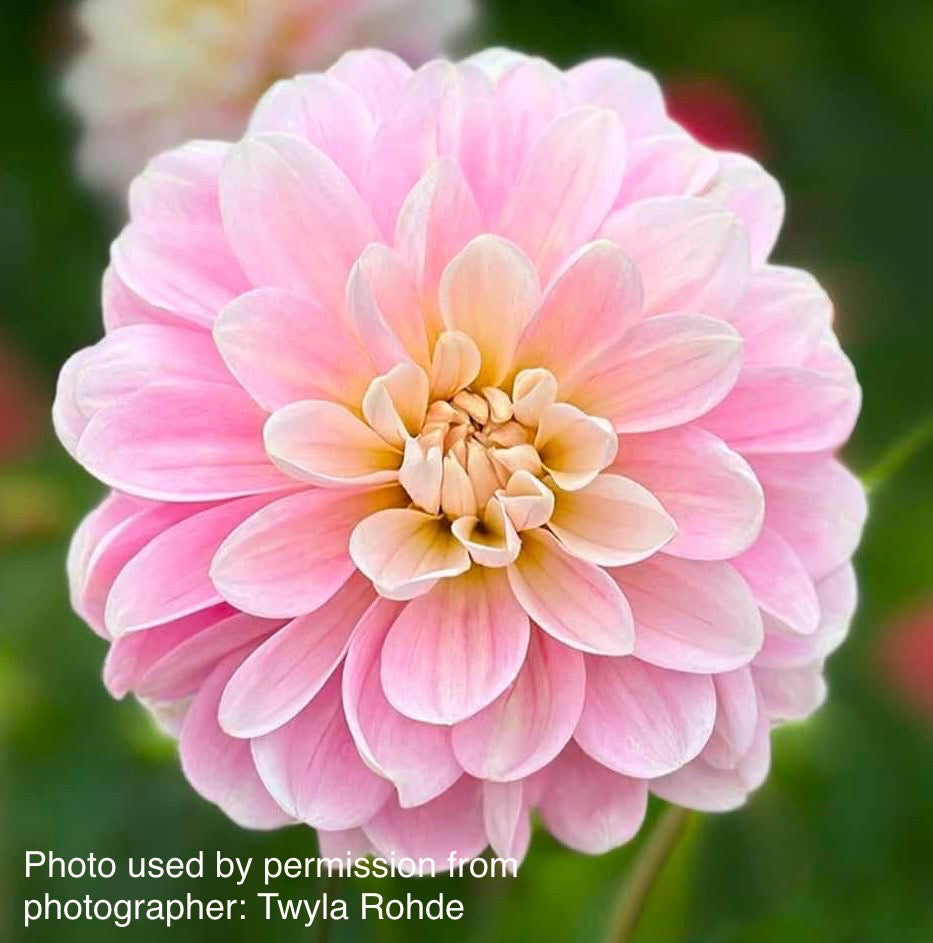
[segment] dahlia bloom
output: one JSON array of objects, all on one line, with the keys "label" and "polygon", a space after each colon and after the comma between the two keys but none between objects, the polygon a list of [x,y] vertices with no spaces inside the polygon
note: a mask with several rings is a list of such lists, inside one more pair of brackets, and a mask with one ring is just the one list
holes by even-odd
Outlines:
[{"label": "dahlia bloom", "polygon": [[242,825],[264,829],[299,820],[318,829],[325,852],[355,849],[428,857],[525,854],[532,809],[562,843],[595,854],[628,841],[640,827],[649,792],[699,810],[731,810],[765,779],[772,726],[808,716],[824,699],[823,662],[845,635],[856,601],[851,559],[866,514],[862,487],[833,455],[850,433],[861,403],[857,380],[831,329],[832,304],[810,274],[767,262],[783,216],[779,185],[752,160],[703,148],[668,118],[655,80],[623,60],[594,60],[564,73],[544,62],[496,49],[456,64],[437,60],[414,72],[387,52],[352,52],[327,72],[274,86],[238,144],[195,142],[156,158],[130,188],[131,220],[114,244],[103,290],[105,338],[66,363],[54,413],[62,443],[113,492],[77,531],[68,563],[75,609],[111,644],[104,681],[117,698],[133,691],[179,737],[182,767],[195,789]]},{"label": "dahlia bloom", "polygon": [[153,155],[195,137],[239,138],[259,97],[274,80],[330,65],[344,50],[371,44],[391,49],[411,61],[421,62],[439,52],[471,19],[473,0],[83,0],[77,15],[84,46],[67,72],[64,95],[82,124],[83,135],[79,152],[79,167],[87,182],[122,196],[129,182]]},{"label": "dahlia bloom", "polygon": [[893,690],[909,706],[926,720],[933,719],[933,628],[933,603],[927,603],[899,617],[885,632],[881,638],[880,654],[888,681],[893,683]]}]

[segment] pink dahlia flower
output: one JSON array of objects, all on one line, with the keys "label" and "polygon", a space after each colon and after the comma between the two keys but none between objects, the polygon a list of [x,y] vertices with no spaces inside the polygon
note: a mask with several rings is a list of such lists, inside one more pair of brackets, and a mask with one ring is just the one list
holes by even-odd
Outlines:
[{"label": "pink dahlia flower", "polygon": [[83,175],[90,183],[123,195],[129,182],[153,155],[195,137],[239,138],[259,97],[273,81],[306,70],[325,69],[345,50],[368,45],[383,46],[419,63],[441,51],[471,20],[473,0],[83,0],[77,15],[84,46],[66,75],[64,93],[84,128],[78,161]]},{"label": "pink dahlia flower", "polygon": [[565,73],[542,61],[493,50],[456,65],[438,60],[414,72],[386,52],[349,53],[326,73],[279,84],[261,102],[241,143],[194,143],[158,157],[131,187],[131,222],[116,241],[104,283],[105,338],[63,368],[54,415],[61,440],[83,466],[114,490],[76,534],[69,565],[75,609],[111,644],[104,677],[114,696],[133,692],[179,735],[182,765],[194,788],[243,825],[264,828],[299,820],[319,829],[325,850],[355,848],[422,856],[524,855],[533,808],[556,838],[583,852],[603,852],[634,836],[651,793],[700,810],[733,809],[766,777],[771,726],[809,715],[824,699],[823,662],[844,636],[856,601],[851,559],[865,515],[864,491],[833,455],[852,430],[861,397],[854,373],[832,333],[830,301],[810,274],[767,262],[784,213],[780,188],[753,160],[706,150],[668,119],[655,79],[622,60],[590,61]]}]

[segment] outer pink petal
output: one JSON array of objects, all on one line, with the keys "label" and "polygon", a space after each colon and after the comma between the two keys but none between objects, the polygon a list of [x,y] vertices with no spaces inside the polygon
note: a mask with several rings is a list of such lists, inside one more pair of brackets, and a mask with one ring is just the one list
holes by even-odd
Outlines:
[{"label": "outer pink petal", "polygon": [[704,762],[721,769],[734,769],[738,763],[751,747],[758,727],[759,719],[758,696],[750,668],[744,668],[714,676],[717,700],[717,716],[713,732],[701,755]]},{"label": "outer pink petal", "polygon": [[358,574],[315,612],[292,621],[255,650],[238,669],[226,687],[219,708],[219,724],[230,735],[242,738],[258,737],[280,728],[302,710],[318,693],[343,659],[356,625],[375,597],[370,582]]},{"label": "outer pink petal", "polygon": [[776,242],[784,219],[785,203],[783,193],[777,181],[754,160],[742,154],[725,153],[720,155],[720,170],[710,187],[704,192],[704,196],[721,204],[736,214],[744,223],[749,235],[753,264],[760,265],[767,259]]},{"label": "outer pink petal", "polygon": [[766,491],[766,523],[784,538],[803,561],[812,578],[818,581],[849,561],[859,543],[867,514],[867,505],[865,491],[858,479],[835,459],[823,457],[802,458],[798,456],[758,456],[752,464]]},{"label": "outer pink petal", "polygon": [[811,369],[792,367],[748,367],[743,370],[728,397],[702,419],[702,425],[722,438],[731,446],[745,454],[792,452],[816,452],[838,448],[847,440],[853,429],[861,404],[861,390],[853,378],[837,376]]},{"label": "outer pink petal", "polygon": [[[232,613],[227,606],[189,616],[185,621],[190,624],[199,619],[204,623],[213,612],[215,621],[206,627],[175,642],[171,647],[158,646],[165,649],[159,658],[151,658],[148,648],[144,650],[145,670],[136,669],[133,689],[141,697],[163,700],[177,700],[195,695],[219,661],[234,652],[250,650],[282,626],[281,622],[261,619],[242,613]],[[167,634],[168,625],[117,640],[108,656],[108,666],[114,666],[113,652],[120,646],[149,642]],[[216,622],[218,612],[224,617]]]},{"label": "outer pink petal", "polygon": [[634,630],[631,611],[626,598],[609,575],[601,568],[564,552],[557,539],[541,529],[524,532],[522,554],[507,570],[510,585],[515,596],[530,618],[557,641],[581,651],[604,655],[628,655],[634,650]]},{"label": "outer pink petal", "polygon": [[516,358],[516,369],[547,367],[559,380],[571,373],[578,364],[589,360],[615,340],[639,316],[641,304],[641,286],[635,266],[612,243],[602,240],[587,245],[574,254],[555,278],[540,307],[522,336]]},{"label": "outer pink petal", "polygon": [[631,204],[610,217],[602,229],[602,235],[616,242],[634,261],[640,273],[644,289],[644,305],[646,313],[693,312],[721,317],[732,309],[745,287],[750,269],[748,238],[739,220],[732,214],[711,201],[697,198],[659,197]]},{"label": "outer pink petal", "polygon": [[617,112],[623,120],[628,137],[634,139],[660,131],[666,125],[666,115],[662,91],[656,79],[649,73],[628,62],[614,58],[599,58],[586,61],[568,71],[565,78],[576,101],[611,109]]},{"label": "outer pink petal", "polygon": [[306,74],[290,80],[278,81],[262,96],[251,117],[247,134],[253,136],[269,132],[284,132],[298,137],[318,148],[332,160],[355,185],[359,183],[375,127],[374,119],[365,101],[346,83],[330,75]]},{"label": "outer pink petal", "polygon": [[670,196],[696,196],[708,185],[718,170],[719,161],[715,153],[702,145],[686,133],[666,133],[639,138],[630,144],[625,177],[615,205],[620,208],[629,204],[653,197]]},{"label": "outer pink petal", "polygon": [[531,822],[524,794],[526,789],[521,781],[504,783],[485,781],[482,786],[483,818],[485,830],[492,848],[499,858],[514,860],[518,865],[527,853],[531,838]]},{"label": "outer pink petal", "polygon": [[816,631],[820,620],[820,608],[815,587],[803,563],[786,541],[773,529],[766,527],[752,548],[735,558],[732,563],[751,588],[760,607],[787,627],[791,632],[806,635]]},{"label": "outer pink petal", "polygon": [[221,200],[225,230],[236,253],[253,284],[293,289],[314,299],[333,311],[341,310],[347,276],[363,248],[379,236],[369,210],[348,179],[327,155],[296,137],[274,134],[247,138],[235,146],[226,160],[221,180]]},{"label": "outer pink petal", "polygon": [[459,860],[468,860],[480,855],[487,843],[482,812],[482,800],[480,784],[472,778],[464,776],[444,794],[426,804],[410,809],[403,809],[391,799],[374,818],[364,825],[364,832],[380,854],[386,857],[404,857],[433,860],[435,872],[440,873],[449,869],[452,854],[455,866]]},{"label": "outer pink petal", "polygon": [[485,709],[453,727],[453,748],[459,762],[468,773],[485,780],[506,781],[519,780],[541,769],[558,755],[573,735],[582,709],[586,685],[583,655],[569,649],[540,632],[533,632],[524,665],[510,688]]},{"label": "outer pink petal", "polygon": [[200,382],[233,385],[233,379],[220,358],[209,335],[202,331],[185,328],[147,324],[130,326],[113,330],[87,352],[75,379],[72,395],[80,411],[89,418],[101,409],[117,404],[148,384],[162,382]]},{"label": "outer pink petal", "polygon": [[406,84],[411,78],[412,70],[403,60],[393,53],[377,49],[348,51],[328,70],[328,74],[336,77],[354,89],[367,106],[370,112],[377,122],[385,118],[395,105]]},{"label": "outer pink petal", "polygon": [[620,433],[648,432],[683,424],[706,414],[726,397],[735,385],[741,365],[742,343],[740,335],[724,321],[699,315],[676,314],[653,317],[633,326],[617,342],[590,361],[580,366],[564,385],[560,394],[588,413],[608,418]]},{"label": "outer pink petal", "polygon": [[329,830],[344,830],[361,826],[377,813],[391,794],[391,785],[371,772],[363,763],[350,736],[341,707],[339,678],[334,679],[291,721],[276,731],[251,742],[252,755],[263,783],[279,804],[293,817],[314,827]]},{"label": "outer pink petal", "polygon": [[434,60],[416,71],[376,133],[364,179],[362,191],[374,208],[382,232],[388,237],[394,231],[399,211],[412,188],[428,169],[439,157],[450,156],[457,162],[474,192],[478,192],[474,184],[488,179],[494,169],[490,163],[493,151],[487,146],[492,108],[492,85],[476,67]]},{"label": "outer pink petal", "polygon": [[763,627],[755,600],[748,586],[728,563],[681,560],[662,553],[639,564],[611,571],[630,603],[635,623],[635,653],[637,657],[660,667],[694,673],[722,672],[741,667],[751,662],[763,644]]},{"label": "outer pink petal", "polygon": [[613,205],[623,177],[625,164],[625,137],[622,121],[607,109],[587,107],[571,111],[555,119],[531,149],[503,210],[500,231],[524,250],[534,262],[546,283],[566,256],[594,237]]},{"label": "outer pink petal", "polygon": [[706,675],[681,673],[651,666],[633,657],[615,658],[587,656],[587,696],[575,739],[585,752],[598,762],[622,774],[642,778],[653,778],[673,771],[698,755],[710,737],[716,714],[716,701],[712,679]]},{"label": "outer pink petal", "polygon": [[[754,664],[764,668],[799,668],[826,658],[842,644],[848,632],[858,601],[857,585],[854,569],[851,564],[847,564],[819,582],[816,587],[821,609],[820,625],[814,633],[808,636],[789,635],[780,623],[774,622],[772,630],[766,632],[765,643]],[[766,629],[772,627],[766,623]]]},{"label": "outer pink petal", "polygon": [[752,745],[734,769],[720,769],[699,758],[667,776],[652,781],[650,785],[651,791],[663,799],[686,807],[708,812],[724,812],[733,810],[744,804],[750,792],[758,788],[766,778],[770,763],[770,726],[764,712],[759,712],[759,719]]},{"label": "outer pink petal", "polygon": [[330,831],[322,829],[317,829],[319,855],[323,858],[341,858],[345,860],[348,856],[353,859],[377,854],[361,828],[351,829]]},{"label": "outer pink petal", "polygon": [[266,496],[254,496],[222,504],[189,516],[156,535],[122,568],[114,582],[107,600],[105,618],[108,629],[116,636],[146,629],[212,606],[223,601],[208,575],[210,563],[219,545],[232,530],[269,500]]},{"label": "outer pink petal", "polygon": [[620,775],[595,762],[572,742],[552,765],[540,808],[543,819],[549,831],[564,844],[583,853],[602,854],[629,841],[641,827],[647,807],[647,784],[642,780]]},{"label": "outer pink petal", "polygon": [[338,590],[355,569],[347,551],[352,528],[362,519],[380,509],[404,503],[404,495],[399,488],[391,487],[351,492],[311,489],[276,500],[246,520],[226,538],[212,561],[210,576],[221,595],[242,610],[266,617],[295,617],[315,610]]},{"label": "outer pink petal", "polygon": [[823,664],[821,659],[813,663],[795,668],[774,669],[757,667],[752,669],[765,714],[775,723],[805,720],[821,707],[827,696],[827,685],[823,675]]},{"label": "outer pink petal", "polygon": [[214,325],[214,340],[231,372],[261,407],[271,412],[292,402],[320,398],[358,405],[375,373],[365,353],[339,316],[287,289],[263,288],[242,295],[225,308]]},{"label": "outer pink petal", "polygon": [[263,445],[262,430],[265,417],[248,395],[238,388],[211,384],[153,385],[95,414],[81,437],[76,458],[95,476],[115,488],[149,499],[195,501],[216,500],[260,492],[269,492],[291,487],[292,483],[269,461]]},{"label": "outer pink petal", "polygon": [[619,437],[619,454],[613,469],[645,486],[661,502],[676,524],[678,533],[665,549],[667,553],[691,559],[728,559],[748,548],[759,534],[764,514],[764,493],[752,470],[743,458],[710,433],[693,426],[684,426],[641,435]]},{"label": "outer pink petal", "polygon": [[343,672],[343,704],[349,728],[363,760],[377,773],[392,781],[398,791],[400,805],[404,808],[422,805],[449,789],[464,772],[454,756],[449,728],[414,721],[397,712],[386,700],[379,675],[383,642],[389,629],[403,608],[401,604],[381,599],[375,601],[359,623],[348,651]]},{"label": "outer pink petal", "polygon": [[452,724],[472,716],[499,696],[515,679],[526,656],[530,634],[529,620],[513,596],[503,572],[475,566],[470,572],[457,578],[443,580],[428,594],[409,602],[390,630],[383,649],[381,672],[383,689],[392,706],[413,719],[439,724]]},{"label": "outer pink petal", "polygon": [[160,309],[197,324],[209,325],[222,306],[249,286],[226,240],[220,217],[218,199],[218,176],[230,145],[219,142],[193,142],[157,157],[134,182],[130,195],[131,222],[112,246],[111,257],[113,268],[121,283],[152,309]]},{"label": "outer pink petal", "polygon": [[198,692],[185,719],[180,738],[180,754],[183,771],[194,789],[207,800],[216,804],[235,822],[243,827],[261,829],[275,828],[289,823],[291,819],[270,796],[257,774],[248,742],[228,737],[220,728],[217,721],[217,707],[223,688],[243,656],[235,654],[221,662]]},{"label": "outer pink petal", "polygon": [[347,304],[348,316],[370,358],[381,373],[386,373],[399,363],[411,360],[422,366],[430,366],[430,356],[425,316],[413,277],[398,254],[387,246],[372,244],[366,248],[352,269],[347,286]]},{"label": "outer pink petal", "polygon": [[749,367],[800,366],[817,348],[832,320],[833,308],[831,300],[813,276],[802,270],[780,266],[765,265],[752,273],[745,292],[727,318],[741,333],[745,341],[744,366]]},{"label": "outer pink petal", "polygon": [[[76,530],[69,545],[66,564],[72,608],[100,635],[107,636],[103,623],[103,605],[115,572],[111,574],[109,579],[100,583],[103,595],[96,600],[97,606],[92,603],[90,590],[92,570],[113,533],[121,528],[123,524],[141,511],[140,503],[126,496],[114,493],[110,495],[83,519]],[[120,563],[120,568],[135,550],[129,550]]]},{"label": "outer pink petal", "polygon": [[429,169],[408,195],[399,215],[395,232],[395,246],[415,280],[427,314],[432,321],[437,322],[438,293],[442,274],[449,263],[482,229],[480,210],[459,166],[449,157],[443,157]]},{"label": "outer pink petal", "polygon": [[103,275],[101,300],[104,327],[108,331],[139,324],[156,324],[168,326],[177,326],[181,324],[191,324],[192,322],[184,318],[179,319],[176,315],[164,308],[147,302],[125,285],[115,271],[113,266],[109,265]]},{"label": "outer pink petal", "polygon": [[220,625],[220,636],[225,640],[223,647],[216,645],[216,652],[203,659],[195,655],[190,666],[185,662],[182,669],[186,679],[193,678],[197,681],[177,694],[173,680],[167,687],[168,691],[164,696],[147,685],[147,696],[157,697],[164,702],[193,696],[221,659],[242,647],[243,643],[235,630],[230,645],[226,644],[228,623],[234,618],[238,625],[245,622],[255,624],[258,620],[236,614],[230,607],[220,604],[143,632],[135,633],[114,640],[106,656],[103,672],[104,684],[113,698],[121,699],[132,690],[142,694],[143,681],[153,674],[154,667],[170,660],[180,667],[173,654],[181,648],[183,659],[185,652],[200,651],[199,640],[206,635],[217,640],[218,633],[214,631]]}]

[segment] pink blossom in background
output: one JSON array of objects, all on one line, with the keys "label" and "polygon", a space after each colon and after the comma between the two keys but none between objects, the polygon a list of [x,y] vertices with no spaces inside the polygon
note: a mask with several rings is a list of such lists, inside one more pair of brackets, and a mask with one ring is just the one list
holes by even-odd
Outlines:
[{"label": "pink blossom in background", "polygon": [[677,77],[665,85],[665,94],[669,115],[705,145],[719,149],[739,152],[762,158],[767,153],[767,144],[762,127],[746,102],[726,83],[714,77]]},{"label": "pink blossom in background", "polygon": [[910,707],[928,719],[933,719],[933,603],[902,616],[882,635],[882,655],[887,677],[893,684],[893,688]]},{"label": "pink blossom in background", "polygon": [[114,244],[103,295],[106,337],[63,367],[54,414],[59,437],[79,462],[114,491],[76,533],[68,565],[75,608],[111,646],[104,681],[117,698],[132,692],[179,736],[182,767],[195,789],[245,827],[270,828],[298,820],[318,829],[325,853],[362,849],[422,856],[525,855],[531,810],[567,846],[597,854],[629,840],[641,825],[649,792],[696,810],[737,808],[767,776],[771,727],[809,716],[824,700],[823,662],[845,637],[857,596],[851,561],[867,511],[862,487],[833,455],[849,436],[861,404],[858,382],[832,331],[832,303],[809,273],[768,262],[785,210],[780,186],[752,159],[707,150],[668,119],[656,80],[623,60],[592,60],[564,73],[544,61],[493,49],[457,65],[437,60],[414,72],[388,52],[351,52],[325,73],[275,85],[261,100],[241,143],[196,142],[157,157],[130,188],[131,221]]},{"label": "pink blossom in background", "polygon": [[122,196],[129,182],[155,154],[193,138],[238,139],[260,95],[277,79],[328,67],[347,49],[371,45],[385,47],[418,64],[439,53],[466,28],[473,14],[473,0],[83,0],[77,11],[82,48],[65,76],[64,93],[81,124],[80,170],[87,181]]}]

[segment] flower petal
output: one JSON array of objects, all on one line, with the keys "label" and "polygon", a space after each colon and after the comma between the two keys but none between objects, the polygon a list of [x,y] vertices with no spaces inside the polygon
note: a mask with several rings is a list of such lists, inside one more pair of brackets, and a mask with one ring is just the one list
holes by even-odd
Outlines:
[{"label": "flower petal", "polygon": [[259,737],[278,729],[297,715],[319,692],[342,660],[356,625],[375,597],[369,581],[357,574],[326,603],[312,613],[290,622],[251,653],[233,675],[225,689],[219,707],[219,724],[229,735],[241,738]]},{"label": "flower petal", "polygon": [[587,364],[581,365],[562,387],[561,395],[590,414],[608,417],[619,433],[647,432],[677,426],[702,416],[724,399],[734,387],[741,366],[742,340],[739,334],[724,321],[697,315],[676,314],[652,317],[634,326],[614,344]]},{"label": "flower petal", "polygon": [[414,276],[429,323],[439,325],[438,293],[442,275],[449,262],[482,230],[480,210],[459,166],[451,157],[443,157],[432,166],[411,191],[401,209],[395,231],[395,247]]},{"label": "flower petal", "polygon": [[750,663],[763,644],[763,627],[755,600],[748,586],[727,562],[682,560],[664,553],[633,566],[613,570],[612,574],[630,603],[635,623],[635,653],[638,658],[663,668],[701,674],[732,670]]},{"label": "flower petal", "polygon": [[791,547],[804,564],[813,579],[819,581],[849,561],[859,543],[867,514],[866,493],[859,480],[837,460],[823,456],[808,457],[805,461],[801,456],[762,456],[754,458],[753,467],[764,487],[766,496],[765,524],[775,530]]},{"label": "flower petal", "polygon": [[349,552],[357,567],[381,589],[392,594],[407,587],[428,586],[435,580],[455,576],[469,569],[470,559],[466,549],[451,535],[448,524],[432,515],[410,508],[383,510],[367,517],[355,528],[350,537]]},{"label": "flower petal", "polygon": [[777,181],[755,161],[746,155],[734,153],[723,153],[719,155],[720,169],[711,185],[703,194],[706,198],[714,200],[733,212],[743,221],[749,236],[752,261],[756,266],[764,263],[774,247],[784,219],[785,205],[784,195]]},{"label": "flower petal", "polygon": [[716,714],[716,700],[712,679],[707,675],[681,673],[651,666],[633,657],[615,658],[587,656],[587,692],[585,704],[575,736],[576,741],[589,756],[618,773],[639,778],[652,778],[670,773],[698,755],[710,737]]},{"label": "flower petal", "polygon": [[222,543],[211,564],[210,577],[220,594],[236,608],[261,616],[290,618],[312,612],[329,599],[347,580],[355,568],[348,551],[350,535],[358,521],[379,510],[405,504],[405,495],[398,487],[389,487],[352,491],[311,489],[276,500],[245,520]]},{"label": "flower petal", "polygon": [[644,819],[647,807],[647,784],[642,780],[620,775],[591,759],[572,742],[552,765],[540,808],[545,825],[556,838],[569,847],[587,854],[602,854],[627,842],[637,833]]},{"label": "flower petal", "polygon": [[723,438],[729,445],[745,454],[793,452],[816,452],[835,449],[843,444],[852,432],[861,404],[861,391],[854,378],[837,376],[811,369],[794,367],[750,367],[743,369],[728,397],[701,419],[703,427]]},{"label": "flower petal", "polygon": [[628,655],[634,650],[634,631],[631,611],[626,598],[609,575],[599,567],[566,553],[555,538],[543,530],[531,530],[523,535],[522,553],[507,572],[512,591],[531,619],[556,640],[576,650],[605,655]]},{"label": "flower petal", "polygon": [[710,200],[681,197],[659,197],[630,204],[610,217],[603,227],[601,234],[617,243],[634,262],[641,276],[644,289],[644,309],[647,314],[690,312],[721,316],[732,309],[744,289],[750,270],[749,241],[742,225],[736,216]]},{"label": "flower petal", "polygon": [[533,145],[503,210],[501,232],[522,248],[534,262],[546,282],[567,255],[592,238],[612,207],[624,174],[625,162],[625,135],[622,123],[614,113],[604,108],[581,107],[556,118]]},{"label": "flower petal", "polygon": [[267,134],[247,138],[233,146],[225,162],[220,184],[221,204],[225,231],[239,261],[255,286],[287,288],[314,299],[329,310],[339,311],[344,299],[347,276],[366,244],[378,240],[378,231],[367,206],[341,170],[326,154],[297,137],[281,134]]},{"label": "flower petal", "polygon": [[615,458],[617,449],[617,435],[608,421],[588,415],[569,403],[557,403],[544,410],[540,417],[534,443],[543,465],[559,488],[568,491],[578,490],[590,484]]},{"label": "flower petal", "polygon": [[147,386],[121,402],[97,412],[80,438],[76,457],[91,474],[117,489],[146,498],[173,501],[201,501],[231,498],[258,492],[269,492],[292,487],[288,479],[270,462],[263,447],[262,428],[265,416],[246,393],[233,386],[190,383]]},{"label": "flower petal", "polygon": [[271,460],[291,477],[329,488],[382,483],[397,480],[401,457],[400,451],[388,443],[365,423],[344,407],[325,400],[310,400],[293,403],[278,410],[269,418],[264,427],[265,446]]},{"label": "flower petal", "polygon": [[[480,855],[487,843],[482,814],[480,784],[470,777],[463,776],[445,793],[429,802],[414,808],[404,809],[391,798],[374,818],[364,825],[364,831],[378,852],[384,857],[397,859],[403,857],[413,859],[425,868],[424,874],[442,873],[461,860],[469,860]],[[433,868],[427,865],[427,861],[433,862]]]},{"label": "flower petal", "polygon": [[292,291],[278,288],[261,288],[238,297],[223,310],[214,325],[214,339],[231,372],[261,407],[270,412],[295,401],[321,398],[357,405],[375,373],[365,354],[339,317]]},{"label": "flower petal", "polygon": [[513,597],[504,573],[476,566],[469,573],[454,579],[444,579],[428,594],[409,602],[390,630],[383,649],[381,672],[383,688],[391,705],[410,718],[430,723],[452,724],[472,716],[499,696],[517,676],[528,649],[530,630],[528,618]]},{"label": "flower petal", "polygon": [[[107,660],[111,685],[116,681],[114,651],[118,646],[149,643],[149,647],[162,649],[160,656],[153,659],[148,651],[136,653],[139,661],[131,688],[140,697],[168,702],[194,696],[218,663],[228,655],[249,646],[253,647],[281,627],[282,622],[257,618],[243,613],[230,614],[229,607],[219,607],[190,616],[181,621],[192,623],[199,618],[206,625],[188,635],[189,624],[183,638],[179,638],[169,647],[154,644],[157,638],[167,634],[168,625],[119,639],[112,647]],[[207,617],[213,614],[213,621],[207,624]]]},{"label": "flower petal", "polygon": [[316,828],[339,830],[360,827],[379,811],[391,794],[391,784],[377,776],[364,765],[350,736],[341,706],[339,678],[334,677],[306,707],[288,723],[273,732],[252,741],[249,745],[259,774],[265,786],[276,800],[291,816]]},{"label": "flower petal", "polygon": [[194,789],[207,800],[218,805],[235,822],[242,827],[258,829],[276,828],[289,823],[291,819],[271,797],[257,774],[248,742],[227,736],[220,728],[217,719],[217,707],[227,681],[242,659],[242,654],[234,654],[219,664],[196,695],[184,721],[180,736],[179,752],[183,771]]},{"label": "flower petal", "polygon": [[665,546],[676,534],[676,524],[653,495],[634,481],[614,474],[601,474],[589,485],[578,491],[570,492],[558,491],[555,497],[555,509],[548,526],[569,552],[583,560],[602,566],[625,566],[646,558]]},{"label": "flower petal", "polygon": [[377,599],[360,620],[347,654],[343,674],[343,702],[349,728],[363,760],[378,774],[390,780],[397,789],[400,805],[404,808],[418,806],[430,801],[451,787],[464,772],[454,756],[449,728],[414,721],[396,711],[385,698],[379,676],[382,648],[387,633],[403,607],[388,600]]},{"label": "flower petal", "polygon": [[521,332],[530,319],[538,304],[540,292],[536,273],[530,262],[517,247],[496,236],[484,235],[473,240],[450,262],[443,274],[440,285],[440,308],[444,323],[450,330],[461,331],[472,339],[480,351],[482,363],[480,372],[475,382],[478,388],[499,385],[509,372]]},{"label": "flower petal", "polygon": [[209,576],[210,563],[218,547],[231,531],[270,500],[268,496],[255,496],[228,502],[189,516],[159,533],[128,561],[114,581],[106,603],[105,620],[110,633],[117,636],[146,629],[215,605],[223,600]]},{"label": "flower petal", "polygon": [[691,559],[728,559],[747,549],[760,533],[764,512],[764,493],[754,473],[745,460],[716,437],[694,426],[684,426],[640,435],[619,437],[619,454],[613,469],[643,485],[658,499],[676,523],[677,534],[664,551],[670,554]]},{"label": "flower petal", "polygon": [[350,322],[355,328],[369,356],[379,371],[386,372],[399,363],[410,360],[426,367],[430,359],[424,314],[414,281],[397,253],[382,244],[371,244],[363,252],[352,268],[347,284],[347,310]]},{"label": "flower petal", "polygon": [[519,780],[546,766],[558,755],[573,735],[582,709],[586,684],[583,657],[539,632],[533,632],[524,665],[509,688],[486,708],[453,728],[453,748],[458,761],[468,773],[485,780],[508,781]]},{"label": "flower petal", "polygon": [[531,837],[531,824],[528,809],[524,799],[524,786],[520,781],[504,783],[487,781],[482,785],[483,815],[484,827],[491,846],[496,855],[503,859],[509,859],[520,863],[527,853]]},{"label": "flower petal", "polygon": [[612,342],[640,314],[642,287],[634,264],[609,240],[601,240],[586,245],[570,258],[547,291],[539,309],[523,333],[516,359],[518,368],[547,368],[559,379],[571,373],[576,365],[589,360]]},{"label": "flower petal", "polygon": [[766,527],[752,547],[730,562],[750,586],[761,609],[780,621],[792,632],[804,635],[812,634],[817,629],[820,619],[820,608],[815,587],[803,563],[786,541],[773,529]]},{"label": "flower petal", "polygon": [[728,321],[739,330],[745,340],[744,367],[800,367],[815,350],[831,323],[833,315],[832,301],[813,276],[802,270],[780,266],[766,265],[753,272],[744,293],[728,316]]}]

